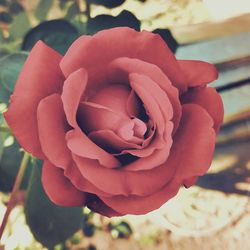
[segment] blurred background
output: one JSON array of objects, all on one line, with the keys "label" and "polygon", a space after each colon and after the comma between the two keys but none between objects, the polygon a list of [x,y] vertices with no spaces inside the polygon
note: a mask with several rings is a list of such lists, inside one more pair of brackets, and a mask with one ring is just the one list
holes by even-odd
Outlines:
[{"label": "blurred background", "polygon": [[[41,39],[58,51],[63,54],[72,42],[81,34],[93,34],[102,29],[118,26],[128,26],[138,30],[143,29],[159,33],[179,59],[192,59],[203,60],[215,64],[219,72],[219,79],[212,84],[221,94],[225,108],[224,124],[218,137],[214,160],[208,173],[199,179],[196,185],[187,190],[183,188],[178,195],[158,210],[144,216],[127,216],[120,218],[107,219],[84,208],[81,230],[76,230],[73,235],[59,243],[61,237],[52,249],[111,250],[193,250],[250,249],[250,141],[250,0],[244,0],[90,0],[84,1],[60,0],[0,0],[0,101],[0,111],[5,110],[8,99],[27,54],[37,40]],[[47,233],[26,224],[24,206],[29,171],[27,171],[22,185],[23,191],[20,191],[16,199],[16,205],[12,212],[1,243],[0,249],[13,250],[35,250],[46,249],[46,237],[37,234]],[[21,157],[18,147],[11,135],[4,136],[0,135],[3,145],[0,149],[0,221],[1,222]],[[0,122],[4,123],[1,116]]]}]

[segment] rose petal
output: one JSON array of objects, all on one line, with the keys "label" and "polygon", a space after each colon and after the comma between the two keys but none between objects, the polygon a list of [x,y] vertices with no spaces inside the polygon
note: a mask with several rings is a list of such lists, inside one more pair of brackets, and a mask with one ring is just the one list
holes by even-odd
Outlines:
[{"label": "rose petal", "polygon": [[151,170],[139,171],[124,171],[122,168],[118,169],[101,168],[97,161],[90,160],[85,158],[81,158],[77,155],[73,155],[73,158],[80,171],[83,176],[97,187],[105,192],[115,195],[126,195],[124,196],[135,194],[141,196],[148,195],[158,190],[170,180],[175,170],[171,167],[164,165],[158,167]]},{"label": "rose petal", "polygon": [[124,215],[122,214],[117,212],[109,207],[104,203],[96,196],[92,195],[94,196],[89,195],[87,202],[87,205],[91,210],[96,212],[100,214],[109,217],[120,216]]},{"label": "rose petal", "polygon": [[[118,160],[113,156],[102,149],[93,142],[78,128],[74,129],[76,130],[72,130],[68,132],[67,132],[66,136],[67,144],[70,150],[76,155],[90,159],[97,159],[101,165],[102,165],[108,168],[116,168],[120,166],[120,164]],[[92,165],[92,161],[90,161],[91,166]]]},{"label": "rose petal", "polygon": [[130,119],[124,115],[102,105],[90,102],[82,102],[79,106],[77,114],[78,122],[79,126],[87,133],[91,133],[90,132],[99,130],[108,129],[115,131],[125,124],[130,123]]},{"label": "rose petal", "polygon": [[114,133],[113,131],[109,130],[98,130],[100,131],[95,131],[90,133],[88,136],[91,140],[101,147],[104,148],[105,148],[106,151],[110,151],[113,153],[117,153],[125,149],[134,148],[142,148],[139,145],[126,141]]},{"label": "rose petal", "polygon": [[223,118],[224,114],[223,104],[222,100],[220,96],[214,88],[206,87],[204,88],[197,88],[190,90],[183,95],[181,99],[183,104],[184,103],[192,103],[200,105],[202,107],[207,110],[207,111],[213,119],[214,121],[214,128],[217,134],[219,131],[220,127],[223,122]]},{"label": "rose petal", "polygon": [[178,127],[181,116],[181,107],[179,99],[179,94],[178,90],[174,87],[166,75],[162,72],[160,68],[155,65],[133,58],[121,57],[123,58],[118,58],[111,62],[109,66],[108,75],[109,81],[116,82],[120,81],[125,82],[129,82],[128,78],[130,73],[136,73],[147,76],[160,86],[166,93],[172,105],[174,115],[173,119],[174,125],[174,132]]},{"label": "rose petal", "polygon": [[125,115],[123,116],[128,116],[126,109],[126,104],[130,91],[129,87],[125,84],[113,84],[111,85],[106,87],[98,92],[98,93],[88,100],[89,102],[96,103],[111,109],[116,112]]},{"label": "rose petal", "polygon": [[72,184],[63,174],[63,170],[54,166],[50,163],[47,161],[45,161],[43,166],[42,173],[42,183],[45,191],[51,201],[60,206],[82,206],[85,204],[86,198],[86,194],[76,189]]},{"label": "rose petal", "polygon": [[148,154],[147,158],[146,156],[145,156],[136,161],[131,163],[126,166],[123,167],[123,170],[128,171],[133,171],[150,170],[159,166],[165,163],[169,155],[169,147],[167,144],[165,147],[161,149],[157,149],[152,152],[154,153]]},{"label": "rose petal", "polygon": [[65,76],[67,77],[76,70],[82,67],[86,68],[89,73],[90,78],[93,85],[91,86],[92,92],[96,87],[100,90],[101,84],[107,84],[102,80],[105,78],[106,66],[109,62],[119,57],[125,57],[137,58],[149,62],[158,66],[164,71],[174,85],[182,91],[186,91],[186,83],[177,61],[175,57],[166,44],[160,36],[147,31],[139,32],[127,27],[119,27],[101,31],[92,37],[88,36],[82,36],[75,41],[71,46],[62,60],[60,64]]},{"label": "rose petal", "polygon": [[148,119],[148,118],[145,111],[142,103],[138,96],[137,96],[133,90],[132,89],[127,99],[126,104],[126,108],[127,112],[130,117],[137,117],[142,120],[145,121],[149,120]]},{"label": "rose petal", "polygon": [[218,78],[218,73],[214,65],[211,64],[206,62],[201,61],[189,60],[178,60],[180,66],[186,78],[187,84],[188,82],[188,87],[192,87],[203,86],[211,82],[212,82]]},{"label": "rose petal", "polygon": [[62,57],[62,56],[52,49],[45,45],[42,41],[38,41],[31,51],[18,78],[13,94],[11,98],[11,102],[7,112],[4,113],[4,116],[13,133],[20,144],[24,149],[39,158],[44,158],[40,145],[37,126],[37,107],[41,99],[54,93],[60,93],[62,88],[63,80],[63,76],[59,67],[59,63]]},{"label": "rose petal", "polygon": [[171,120],[173,116],[173,111],[171,103],[170,103],[166,94],[159,86],[152,81],[149,77],[135,73],[131,73],[129,76],[131,85],[133,89],[141,99],[144,104],[149,116],[155,122],[157,127],[156,130],[156,134],[154,139],[148,147],[144,149],[140,150],[139,155],[143,156],[143,150],[145,155],[148,156],[150,152],[152,153],[151,149],[157,149],[161,148],[167,144],[170,150],[172,144],[172,140],[171,136],[173,128]]},{"label": "rose petal", "polygon": [[76,118],[77,109],[84,91],[86,87],[88,79],[88,77],[87,73],[85,69],[81,68],[73,73],[68,77],[64,83],[62,96],[61,96],[63,103],[63,105],[67,119],[67,120],[72,127],[77,127]]},{"label": "rose petal", "polygon": [[38,121],[38,125],[39,137],[41,144],[42,149],[44,153],[51,163],[52,162],[55,166],[65,169],[72,161],[71,153],[66,145],[65,134],[69,130],[69,126],[66,120],[60,95],[54,94],[43,99],[39,104],[37,113]]},{"label": "rose petal", "polygon": [[159,191],[149,196],[141,197],[134,195],[128,196],[130,197],[120,195],[108,198],[106,197],[99,197],[103,202],[113,209],[124,214],[143,214],[158,208],[177,193],[179,188],[187,179],[204,174],[211,164],[215,142],[215,134],[213,128],[213,124],[212,120],[205,110],[199,106],[194,104],[183,105],[183,114],[179,129],[175,135],[173,144],[170,155],[165,165],[169,168],[175,170],[175,173],[170,182],[166,182],[167,184]]},{"label": "rose petal", "polygon": [[97,188],[94,184],[90,183],[88,180],[84,178],[78,168],[73,161],[69,165],[64,171],[64,176],[68,178],[75,187],[79,190],[84,192],[102,196],[107,197],[111,197],[112,195],[102,191],[102,190]]},{"label": "rose petal", "polygon": [[113,209],[119,213],[124,214],[130,214],[139,215],[148,213],[154,210],[159,208],[161,206],[167,201],[173,197],[178,193],[180,186],[181,185],[173,180],[172,181],[168,183],[159,191],[152,194],[148,196],[141,197],[133,195],[129,196],[130,197],[118,196],[114,196],[109,198],[107,197],[99,197],[105,204]]}]

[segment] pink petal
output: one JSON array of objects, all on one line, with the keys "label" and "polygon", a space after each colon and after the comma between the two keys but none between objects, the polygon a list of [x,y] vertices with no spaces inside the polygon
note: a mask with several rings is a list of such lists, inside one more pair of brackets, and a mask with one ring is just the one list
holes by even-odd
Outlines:
[{"label": "pink petal", "polygon": [[[135,171],[150,170],[158,167],[166,162],[169,155],[169,145],[167,145],[163,148],[161,149],[156,149],[150,154],[146,154],[149,156],[144,156],[136,161],[133,162],[123,167],[123,170],[128,171]],[[129,152],[132,154],[135,152]],[[145,151],[146,153],[148,152],[146,151]]]},{"label": "pink petal", "polygon": [[204,108],[210,115],[213,119],[214,123],[214,128],[217,134],[219,131],[220,127],[223,122],[223,118],[224,114],[223,104],[222,100],[220,96],[214,88],[207,87],[205,88],[198,88],[192,89],[187,92],[183,95],[181,99],[183,103],[190,103],[197,104]]},{"label": "pink petal", "polygon": [[67,52],[60,64],[65,76],[67,77],[76,70],[83,67],[89,72],[90,78],[94,88],[100,89],[100,83],[105,84],[103,80],[105,77],[106,65],[113,60],[119,57],[126,57],[137,58],[156,65],[161,68],[175,86],[179,88],[180,90],[185,91],[186,87],[185,78],[184,78],[177,61],[173,54],[159,35],[145,31],[141,32],[137,32],[134,30],[127,27],[119,27],[101,31],[92,37],[88,36],[82,36],[73,43]]},{"label": "pink petal", "polygon": [[[113,156],[102,149],[93,142],[78,128],[74,129],[76,130],[72,130],[68,132],[67,132],[66,136],[67,144],[70,150],[75,154],[82,157],[90,159],[97,159],[101,165],[102,165],[108,168],[115,168],[120,166],[120,164],[118,160]],[[90,160],[91,165],[92,164],[92,160]]]},{"label": "pink petal", "polygon": [[49,162],[45,161],[43,166],[42,173],[42,183],[45,191],[51,201],[60,206],[84,206],[86,201],[86,194],[76,189],[72,184],[63,174],[63,170],[54,166]]},{"label": "pink petal", "polygon": [[79,104],[82,96],[86,87],[88,79],[88,77],[87,73],[85,69],[81,68],[73,73],[68,77],[64,83],[62,96],[61,96],[63,103],[63,105],[67,119],[69,123],[72,127],[77,127],[76,119],[76,115]]},{"label": "pink petal", "polygon": [[201,61],[189,60],[178,60],[180,66],[186,78],[187,84],[188,82],[188,87],[192,87],[203,86],[211,82],[212,82],[218,78],[218,73],[214,65],[211,64],[206,62]]},{"label": "pink petal", "polygon": [[37,125],[37,107],[41,99],[54,93],[60,93],[62,88],[63,80],[63,76],[59,67],[59,63],[62,57],[62,56],[52,49],[50,48],[41,41],[38,41],[31,51],[25,63],[17,81],[8,110],[4,115],[7,122],[21,146],[27,151],[39,158],[44,158],[39,141]]},{"label": "pink petal", "polygon": [[89,134],[88,137],[96,144],[103,148],[106,148],[114,152],[119,152],[125,149],[134,148],[140,148],[142,147],[138,145],[133,143],[128,142],[124,140],[113,132],[114,131],[108,130],[98,130],[100,131],[95,131]]},{"label": "pink petal", "polygon": [[109,217],[120,216],[124,215],[122,214],[117,212],[109,207],[104,203],[96,196],[89,196],[88,198],[87,205],[91,210],[96,212],[100,214]]},{"label": "pink petal", "polygon": [[118,113],[111,109],[102,105],[90,102],[82,102],[79,106],[77,115],[78,117],[78,123],[79,125],[85,132],[90,133],[90,132],[99,130],[108,129],[115,131],[123,124],[129,123],[130,119],[122,114]]},{"label": "pink petal", "polygon": [[183,114],[179,129],[175,135],[173,144],[169,158],[165,164],[170,169],[174,169],[175,173],[172,177],[160,191],[156,192],[151,195],[143,197],[133,195],[127,196],[121,195],[108,198],[106,197],[99,197],[103,202],[116,211],[125,214],[144,214],[158,208],[177,193],[179,188],[187,179],[204,174],[211,164],[215,142],[215,134],[212,127],[213,123],[210,117],[205,110],[197,105],[191,104],[183,105]]},{"label": "pink petal", "polygon": [[171,120],[173,116],[173,111],[172,106],[166,94],[157,84],[152,81],[149,77],[135,73],[131,73],[129,76],[131,85],[133,89],[141,99],[144,104],[149,116],[152,120],[156,122],[156,137],[147,148],[140,150],[138,157],[143,155],[147,156],[152,153],[151,149],[158,149],[163,147],[163,145],[168,145],[170,150],[172,143],[172,132],[173,128]]},{"label": "pink petal", "polygon": [[72,161],[70,165],[64,170],[64,176],[68,178],[75,187],[79,190],[83,192],[99,195],[106,197],[110,197],[113,195],[106,193],[100,189],[98,189],[95,185],[91,183],[86,179],[84,178],[78,168],[73,161]]},{"label": "pink petal", "polygon": [[155,65],[137,59],[124,57],[122,58],[118,58],[111,62],[109,66],[108,77],[110,81],[115,82],[121,81],[124,82],[129,82],[128,78],[130,73],[136,73],[147,76],[160,86],[166,93],[172,105],[174,114],[173,121],[175,126],[174,131],[177,129],[181,116],[181,107],[179,99],[179,94],[178,90],[174,87],[166,75],[162,71],[160,68]]},{"label": "pink petal", "polygon": [[60,167],[64,169],[71,163],[72,159],[70,150],[67,147],[65,136],[66,132],[70,129],[65,116],[61,99],[61,96],[57,94],[53,94],[41,100],[39,104],[37,113],[39,137],[41,144],[42,149],[48,160],[54,164],[55,166]]},{"label": "pink petal", "polygon": [[126,105],[127,100],[130,93],[130,91],[129,87],[125,84],[110,84],[112,85],[105,87],[104,89],[97,91],[99,92],[87,101],[91,102],[96,103],[111,109],[116,112],[127,116]]},{"label": "pink petal", "polygon": [[175,170],[172,166],[162,165],[158,167],[151,170],[139,171],[128,171],[121,169],[112,169],[100,167],[97,161],[90,160],[85,158],[81,158],[77,155],[73,155],[73,158],[81,173],[83,177],[87,179],[97,187],[107,193],[115,195],[124,195],[126,196],[134,194],[136,195],[143,196],[148,195],[158,190],[168,182],[172,177]]}]

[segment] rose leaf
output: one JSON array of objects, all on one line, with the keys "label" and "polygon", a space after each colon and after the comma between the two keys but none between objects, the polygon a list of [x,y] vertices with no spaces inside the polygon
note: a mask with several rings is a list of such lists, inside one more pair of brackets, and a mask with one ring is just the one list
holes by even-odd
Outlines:
[{"label": "rose leaf", "polygon": [[64,54],[72,43],[78,36],[79,35],[77,29],[70,23],[66,20],[60,19],[56,20],[53,20],[44,22],[35,27],[28,32],[25,36],[22,45],[22,49],[28,51],[30,51],[37,41],[40,40],[44,41],[47,45],[58,51],[59,53]]},{"label": "rose leaf", "polygon": [[109,8],[114,8],[124,3],[126,1],[124,0],[114,0],[116,1],[112,0],[87,0],[88,3],[91,4],[101,5],[106,7]]},{"label": "rose leaf", "polygon": [[132,28],[138,31],[140,31],[140,21],[130,12],[126,10],[125,10],[120,13],[120,14],[116,16],[104,15],[99,15],[95,17],[88,20],[87,25],[87,33],[92,35],[99,31],[116,27],[123,27],[123,26]]},{"label": "rose leaf", "polygon": [[63,242],[71,236],[82,227],[83,215],[82,208],[78,207],[61,207],[56,205],[51,202],[45,193],[42,186],[41,181],[41,162],[35,161],[33,166],[30,180],[27,193],[27,197],[25,205],[25,212],[26,220],[35,238],[42,244],[50,249],[54,249],[52,248],[59,243]]}]

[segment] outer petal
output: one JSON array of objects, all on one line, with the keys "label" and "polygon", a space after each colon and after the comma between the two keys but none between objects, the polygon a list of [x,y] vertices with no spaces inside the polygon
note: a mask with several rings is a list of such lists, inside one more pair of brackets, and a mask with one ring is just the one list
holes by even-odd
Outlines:
[{"label": "outer petal", "polygon": [[215,142],[215,134],[212,127],[213,123],[210,117],[205,110],[197,105],[191,104],[183,105],[183,114],[180,126],[174,138],[174,143],[171,149],[170,155],[165,165],[172,169],[175,169],[175,173],[171,181],[166,182],[167,184],[159,191],[149,196],[141,197],[134,195],[127,197],[120,195],[109,198],[100,196],[101,200],[113,209],[121,213],[128,214],[144,214],[158,208],[177,193],[179,188],[187,179],[204,174],[211,164]]},{"label": "outer petal", "polygon": [[49,95],[61,92],[63,81],[63,76],[59,67],[59,63],[62,57],[61,55],[47,46],[39,40],[31,51],[26,61],[20,74],[12,96],[10,105],[7,112],[4,115],[7,122],[13,131],[13,133],[23,148],[38,158],[44,158],[43,153],[42,153],[38,136],[37,121],[36,113],[38,104],[40,100]]},{"label": "outer petal", "polygon": [[207,110],[207,111],[213,119],[214,121],[214,128],[217,133],[218,133],[221,125],[223,121],[224,112],[223,108],[223,104],[222,100],[220,96],[214,88],[206,87],[204,88],[196,88],[192,89],[185,93],[182,97],[182,103],[192,103],[200,105],[202,107]]},{"label": "outer petal", "polygon": [[39,137],[41,144],[42,149],[48,160],[58,167],[65,168],[71,163],[72,159],[70,150],[67,147],[67,143],[65,139],[65,134],[70,128],[68,124],[65,116],[61,99],[60,95],[56,94],[51,95],[45,98],[39,103],[37,115],[38,119],[38,123]]},{"label": "outer petal", "polygon": [[184,91],[186,88],[185,79],[180,70],[178,63],[173,54],[159,35],[145,31],[141,32],[136,32],[135,30],[125,27],[119,27],[99,32],[92,37],[87,36],[83,36],[76,40],[71,46],[64,57],[60,65],[66,77],[76,70],[82,67],[86,68],[90,75],[91,80],[100,86],[100,79],[103,79],[106,71],[106,65],[111,61],[119,57],[127,57],[136,58],[155,64],[161,68],[173,83],[175,86]]},{"label": "outer petal", "polygon": [[124,214],[118,213],[118,212],[114,210],[109,207],[98,198],[97,196],[93,195],[94,196],[89,195],[88,198],[87,202],[87,206],[92,210],[98,213],[108,217],[121,216]]},{"label": "outer petal", "polygon": [[86,194],[76,189],[72,184],[63,174],[63,170],[54,166],[50,163],[47,161],[45,161],[43,166],[42,173],[42,182],[45,192],[54,203],[61,206],[82,206],[85,204],[86,198]]},{"label": "outer petal", "polygon": [[143,196],[148,195],[155,192],[164,186],[172,177],[175,170],[171,165],[169,166],[165,165],[165,164],[151,170],[139,171],[125,171],[121,168],[122,169],[113,169],[103,168],[99,165],[97,161],[81,158],[79,156],[73,155],[73,158],[77,165],[83,177],[87,179],[97,187],[105,192],[115,195],[122,195],[126,196],[134,194],[136,195]]},{"label": "outer petal", "polygon": [[73,128],[77,127],[76,116],[77,110],[82,96],[86,87],[88,79],[88,77],[87,73],[85,69],[81,68],[70,75],[65,82],[63,88],[63,92],[61,98],[62,96],[63,105],[67,119],[69,123]]},{"label": "outer petal", "polygon": [[110,197],[113,195],[106,193],[100,189],[99,189],[93,184],[83,177],[81,173],[73,161],[72,162],[64,171],[64,176],[70,180],[71,182],[77,189],[82,191],[83,192],[99,195],[106,197]]},{"label": "outer petal", "polygon": [[186,78],[187,83],[188,87],[192,87],[203,86],[211,82],[212,82],[218,78],[218,73],[214,65],[211,64],[206,62],[201,61],[189,60],[178,60],[180,66]]}]

